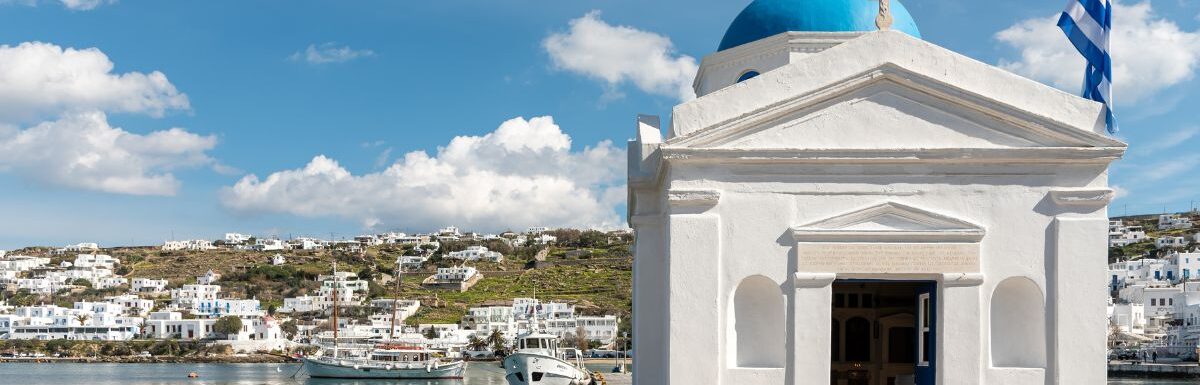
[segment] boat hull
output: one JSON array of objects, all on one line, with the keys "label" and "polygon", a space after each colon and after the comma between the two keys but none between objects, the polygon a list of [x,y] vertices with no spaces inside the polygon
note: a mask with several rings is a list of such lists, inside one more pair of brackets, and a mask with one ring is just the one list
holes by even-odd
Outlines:
[{"label": "boat hull", "polygon": [[333,361],[305,358],[302,360],[306,371],[310,377],[319,378],[372,379],[462,379],[466,363],[459,361],[439,364],[436,368],[419,363],[398,363],[390,365],[385,365],[381,363],[358,363],[351,361]]},{"label": "boat hull", "polygon": [[544,355],[517,352],[504,358],[504,366],[506,370],[505,378],[509,385],[584,385],[592,383],[590,374],[570,363],[557,358]]}]

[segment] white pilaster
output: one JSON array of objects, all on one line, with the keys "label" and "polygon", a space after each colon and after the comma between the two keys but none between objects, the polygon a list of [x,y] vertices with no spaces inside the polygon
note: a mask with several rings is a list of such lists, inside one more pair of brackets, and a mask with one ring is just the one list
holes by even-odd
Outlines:
[{"label": "white pilaster", "polygon": [[719,311],[720,244],[721,237],[720,218],[713,214],[671,214],[668,221],[669,242],[669,327],[668,348],[670,352],[690,352],[681,354],[673,353],[667,367],[647,370],[666,370],[670,384],[704,384],[718,381],[720,368],[725,367],[720,342],[722,326]]},{"label": "white pilaster", "polygon": [[983,281],[982,274],[944,274],[939,285],[937,311],[939,319],[937,324],[936,379],[938,384],[975,384],[982,383],[983,364],[981,350],[982,343],[981,302],[980,287]]},{"label": "white pilaster", "polygon": [[1053,255],[1047,255],[1053,270],[1048,271],[1050,307],[1047,312],[1051,324],[1050,375],[1054,384],[1104,384],[1107,380],[1107,370],[1105,344],[1097,343],[1106,339],[1105,296],[1107,249],[1107,217],[1089,217],[1069,218],[1059,217],[1054,220]]},{"label": "white pilaster", "polygon": [[793,297],[793,341],[789,346],[793,348],[791,371],[788,375],[793,384],[830,384],[831,353],[832,285],[836,278],[836,273],[808,273],[800,272],[795,274],[793,282],[795,289]]}]

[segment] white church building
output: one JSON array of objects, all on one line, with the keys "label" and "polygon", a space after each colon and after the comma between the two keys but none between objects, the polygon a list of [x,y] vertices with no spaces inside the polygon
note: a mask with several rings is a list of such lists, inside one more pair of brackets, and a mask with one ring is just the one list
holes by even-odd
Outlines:
[{"label": "white church building", "polygon": [[629,145],[629,223],[636,231],[634,283],[635,384],[756,384],[1104,384],[1106,376],[1106,303],[1107,207],[1113,195],[1107,184],[1108,166],[1124,154],[1127,145],[1106,136],[1102,105],[1021,77],[922,40],[915,21],[897,0],[756,0],[730,26],[718,51],[704,59],[694,85],[698,98],[675,107],[667,128],[654,116],[638,116],[637,137]]}]

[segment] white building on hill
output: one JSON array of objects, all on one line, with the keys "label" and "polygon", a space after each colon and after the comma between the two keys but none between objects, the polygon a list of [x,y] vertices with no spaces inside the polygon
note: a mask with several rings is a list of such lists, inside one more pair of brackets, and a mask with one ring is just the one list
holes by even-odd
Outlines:
[{"label": "white building on hill", "polygon": [[1165,230],[1188,229],[1192,228],[1192,225],[1190,217],[1177,214],[1164,214],[1158,216],[1158,226],[1159,230]]},{"label": "white building on hill", "polygon": [[1122,220],[1110,221],[1109,228],[1109,246],[1125,246],[1129,244],[1141,242],[1147,239],[1144,229],[1140,226],[1125,226]]},{"label": "white building on hill", "polygon": [[131,292],[145,294],[159,294],[165,292],[168,282],[167,280],[163,279],[139,278],[134,278],[131,282]]},{"label": "white building on hill", "polygon": [[447,253],[446,258],[467,261],[474,261],[503,262],[503,256],[501,253],[493,251],[489,251],[487,247],[481,246],[468,246],[465,250]]}]

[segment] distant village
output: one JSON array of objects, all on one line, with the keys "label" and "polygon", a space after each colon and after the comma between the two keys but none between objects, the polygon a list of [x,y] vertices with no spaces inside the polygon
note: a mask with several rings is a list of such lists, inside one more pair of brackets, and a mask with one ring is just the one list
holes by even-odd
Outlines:
[{"label": "distant village", "polygon": [[1109,270],[1109,345],[1112,359],[1167,362],[1196,361],[1200,342],[1200,228],[1194,228],[1194,221],[1200,219],[1194,213],[1184,214],[1165,214],[1142,220],[1111,220],[1109,227],[1110,265]]},{"label": "distant village", "polygon": [[[384,233],[337,240],[300,237],[284,240],[230,232],[217,240],[170,240],[161,244],[158,254],[235,252],[260,254],[264,265],[284,267],[293,262],[290,254],[334,250],[343,255],[365,254],[365,250],[392,247],[406,252],[394,256],[394,274],[371,278],[354,271],[329,271],[314,278],[320,285],[315,293],[283,298],[280,306],[265,307],[257,298],[238,298],[222,292],[222,274],[211,269],[186,283],[172,285],[168,279],[149,277],[127,278],[130,268],[95,243],[81,243],[50,250],[44,255],[0,251],[0,286],[8,301],[0,301],[0,340],[52,341],[57,340],[88,341],[183,340],[218,346],[228,353],[287,352],[321,344],[339,333],[341,341],[397,341],[440,351],[449,357],[487,358],[497,351],[505,350],[518,333],[533,330],[554,334],[594,355],[618,349],[620,316],[613,314],[578,314],[575,304],[537,298],[537,292],[525,297],[491,300],[469,308],[457,322],[411,324],[404,322],[422,309],[424,298],[402,298],[388,287],[407,272],[430,271],[418,280],[421,288],[436,292],[459,293],[470,291],[484,276],[473,264],[505,262],[505,255],[482,244],[537,248],[543,251],[536,255],[544,260],[547,249],[559,242],[552,229],[541,227],[499,234],[479,234],[448,227],[426,234]],[[110,293],[100,298],[63,303],[15,303],[14,298],[64,299],[84,291]],[[609,242],[632,240],[629,231],[600,232],[588,229]],[[0,349],[0,355],[42,354],[38,348],[33,352]],[[455,251],[442,250],[447,242],[470,245]],[[334,326],[330,316],[336,306],[343,313]],[[449,266],[433,268],[431,260],[452,261]]]}]

